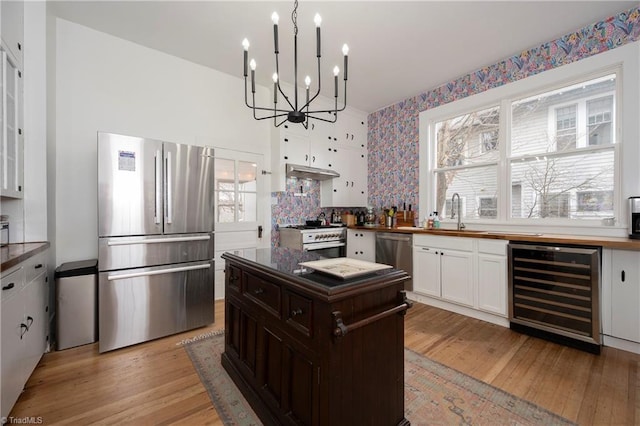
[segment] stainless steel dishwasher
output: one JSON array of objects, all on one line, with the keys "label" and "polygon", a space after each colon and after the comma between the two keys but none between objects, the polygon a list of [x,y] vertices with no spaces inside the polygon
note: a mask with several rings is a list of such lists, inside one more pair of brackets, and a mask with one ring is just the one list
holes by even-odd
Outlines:
[{"label": "stainless steel dishwasher", "polygon": [[[412,234],[395,233],[387,232],[376,232],[376,262],[391,265],[395,268],[405,270],[409,275],[413,275],[412,246]],[[405,281],[405,290],[413,290],[412,279]]]}]

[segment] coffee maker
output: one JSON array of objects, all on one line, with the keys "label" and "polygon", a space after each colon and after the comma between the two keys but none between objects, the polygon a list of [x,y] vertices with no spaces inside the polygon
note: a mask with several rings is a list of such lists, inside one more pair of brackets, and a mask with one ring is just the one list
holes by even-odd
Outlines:
[{"label": "coffee maker", "polygon": [[629,234],[629,238],[636,239],[640,239],[640,196],[635,196],[633,197],[629,197],[629,228],[628,230]]}]

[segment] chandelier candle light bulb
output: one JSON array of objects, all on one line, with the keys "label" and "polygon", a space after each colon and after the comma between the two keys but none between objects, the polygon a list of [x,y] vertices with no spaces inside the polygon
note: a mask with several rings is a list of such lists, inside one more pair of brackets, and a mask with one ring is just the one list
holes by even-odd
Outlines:
[{"label": "chandelier candle light bulb", "polygon": [[[242,43],[244,50],[245,103],[252,110],[255,120],[274,119],[274,125],[278,127],[287,121],[294,123],[301,123],[306,129],[310,118],[311,119],[333,123],[337,121],[337,113],[344,110],[346,106],[347,72],[348,58],[348,45],[343,45],[342,52],[344,56],[344,101],[342,106],[338,108],[338,77],[339,71],[338,66],[334,68],[334,89],[335,104],[332,109],[311,110],[310,105],[320,94],[321,86],[321,33],[320,29],[322,18],[318,13],[314,17],[314,22],[316,26],[316,51],[318,71],[318,79],[317,90],[311,97],[310,92],[311,78],[305,77],[306,101],[302,106],[298,102],[298,49],[297,37],[298,33],[297,16],[298,0],[294,0],[294,9],[291,16],[294,27],[294,52],[293,101],[283,92],[280,85],[279,66],[278,60],[279,54],[278,28],[279,16],[275,11],[271,16],[274,34],[275,72],[273,76],[274,88],[274,103],[273,108],[260,107],[255,105],[255,70],[256,64],[253,59],[248,63],[251,70],[251,83],[252,103],[250,104],[248,98],[248,71],[247,66],[249,42],[245,37]],[[277,108],[278,91],[282,93],[286,102],[290,108],[289,110]],[[269,111],[272,115],[262,116],[256,115],[260,111]],[[330,119],[323,118],[323,113],[331,113],[334,117]],[[277,122],[280,117],[281,121]]]},{"label": "chandelier candle light bulb", "polygon": [[274,104],[277,104],[277,89],[278,77],[277,73],[273,73],[272,77],[274,84]]},{"label": "chandelier candle light bulb", "polygon": [[347,44],[344,44],[342,48],[342,52],[344,56],[344,79],[346,82],[347,78],[348,60],[348,56],[349,48]]},{"label": "chandelier candle light bulb", "polygon": [[251,73],[251,81],[252,93],[255,93],[255,75],[256,63],[254,59],[251,59],[250,63]]},{"label": "chandelier candle light bulb", "polygon": [[278,26],[279,18],[278,13],[274,12],[271,16],[272,21],[274,25],[274,40],[275,54],[279,54],[278,43]]},{"label": "chandelier candle light bulb", "polygon": [[248,40],[245,38],[242,43],[244,50],[244,77],[246,78],[248,74],[247,74],[248,54],[248,50],[250,45]]},{"label": "chandelier candle light bulb", "polygon": [[316,26],[316,34],[317,54],[317,58],[321,58],[321,43],[320,28],[321,22],[322,20],[320,15],[316,13],[314,17],[314,22]]}]

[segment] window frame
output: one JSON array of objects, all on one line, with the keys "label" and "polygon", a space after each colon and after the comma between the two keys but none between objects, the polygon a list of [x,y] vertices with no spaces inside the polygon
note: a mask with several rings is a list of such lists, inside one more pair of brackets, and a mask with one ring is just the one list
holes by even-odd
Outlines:
[{"label": "window frame", "polygon": [[[435,203],[435,181],[433,173],[434,153],[428,148],[434,140],[434,123],[464,114],[488,108],[499,103],[503,112],[509,107],[512,101],[568,86],[612,74],[616,75],[615,87],[612,148],[614,159],[613,181],[614,199],[614,215],[617,219],[616,232],[622,234],[624,226],[628,219],[623,203],[623,193],[632,195],[640,192],[640,171],[635,165],[640,154],[640,146],[635,146],[640,132],[636,128],[640,105],[639,97],[625,96],[630,91],[640,91],[639,70],[640,44],[634,43],[569,64],[426,110],[419,113],[419,166],[421,171],[419,175],[419,210],[421,217],[427,212],[433,211]],[[511,178],[507,160],[509,152],[504,141],[511,137],[505,121],[501,117],[499,130],[500,170],[497,192],[498,193],[498,220],[467,219],[467,223],[493,226],[501,224],[529,231],[544,226],[545,232],[557,227],[559,231],[568,227],[575,228],[574,233],[588,235],[602,235],[605,229],[610,234],[613,228],[592,220],[566,219],[511,218]],[[571,153],[598,151],[602,146],[595,145],[587,148],[579,148]],[[620,153],[622,149],[626,150],[624,157]],[[623,173],[625,178],[624,188],[622,182]],[[624,145],[626,135],[628,144]],[[607,94],[598,94],[597,98]]]}]

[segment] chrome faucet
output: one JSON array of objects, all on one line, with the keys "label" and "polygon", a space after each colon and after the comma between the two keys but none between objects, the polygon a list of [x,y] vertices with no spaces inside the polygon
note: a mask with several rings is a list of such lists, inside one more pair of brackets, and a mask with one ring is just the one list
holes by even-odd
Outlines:
[{"label": "chrome faucet", "polygon": [[[457,192],[453,194],[451,202],[451,219],[453,219],[457,216],[457,230],[459,231],[464,229],[465,227],[464,223],[461,222],[461,217],[460,204],[461,204],[459,195]],[[454,201],[457,196],[457,203],[455,206],[455,211],[454,208]]]}]

